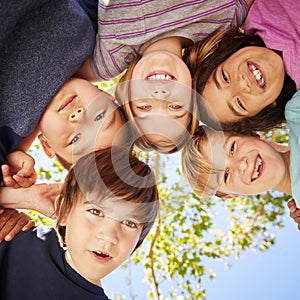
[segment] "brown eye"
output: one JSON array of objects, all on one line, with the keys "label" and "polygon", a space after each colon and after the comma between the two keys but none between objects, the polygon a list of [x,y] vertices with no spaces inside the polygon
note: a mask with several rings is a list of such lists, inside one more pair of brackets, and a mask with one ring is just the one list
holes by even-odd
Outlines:
[{"label": "brown eye", "polygon": [[223,80],[227,83],[229,83],[229,79],[228,78],[224,72],[223,70],[221,71]]}]

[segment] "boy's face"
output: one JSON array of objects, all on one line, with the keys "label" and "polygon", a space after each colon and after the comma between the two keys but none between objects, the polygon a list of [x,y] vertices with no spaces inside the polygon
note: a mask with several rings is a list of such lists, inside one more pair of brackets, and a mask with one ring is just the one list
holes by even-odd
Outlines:
[{"label": "boy's face", "polygon": [[284,161],[280,154],[271,146],[258,137],[242,136],[236,136],[221,132],[212,131],[209,135],[209,139],[202,143],[201,153],[208,161],[213,162],[213,167],[225,171],[220,173],[218,177],[219,185],[219,191],[227,194],[248,195],[254,195],[271,189],[275,189],[281,182],[285,176],[286,168]]},{"label": "boy's face", "polygon": [[134,216],[133,212],[136,208],[137,204],[130,202],[118,200],[106,200],[100,207],[88,201],[79,203],[73,207],[64,221],[66,226],[66,243],[67,247],[66,254],[66,259],[72,268],[74,269],[89,281],[99,286],[101,279],[118,267],[129,257],[137,244],[142,230],[142,226]]},{"label": "boy's face", "polygon": [[117,134],[125,122],[121,114],[113,100],[112,96],[100,90],[89,82],[85,80],[77,78],[70,78],[64,85],[55,96],[45,111],[40,121],[39,125],[50,151],[53,155],[57,154],[70,163],[92,150],[109,147],[113,144],[121,144],[125,141],[126,134]]}]

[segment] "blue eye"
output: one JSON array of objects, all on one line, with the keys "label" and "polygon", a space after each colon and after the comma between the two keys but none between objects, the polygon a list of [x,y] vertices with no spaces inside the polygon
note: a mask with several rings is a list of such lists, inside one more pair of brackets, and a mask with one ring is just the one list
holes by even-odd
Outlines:
[{"label": "blue eye", "polygon": [[102,119],[105,113],[104,112],[99,114],[94,118],[94,121],[98,121]]},{"label": "blue eye", "polygon": [[80,140],[81,134],[82,133],[79,133],[75,135],[72,139],[70,144],[74,144],[74,143],[78,142],[79,138]]}]

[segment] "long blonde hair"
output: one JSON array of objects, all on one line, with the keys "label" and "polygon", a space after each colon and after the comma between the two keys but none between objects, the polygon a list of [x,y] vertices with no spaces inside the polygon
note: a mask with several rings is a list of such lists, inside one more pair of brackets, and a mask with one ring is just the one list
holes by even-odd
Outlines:
[{"label": "long blonde hair", "polygon": [[134,68],[142,56],[138,54],[131,63],[126,71],[120,79],[117,85],[115,93],[115,97],[123,109],[125,113],[126,117],[129,121],[134,135],[135,135],[135,145],[142,150],[147,151],[155,150],[161,153],[169,154],[177,151],[181,149],[186,143],[190,137],[195,131],[198,126],[199,121],[198,110],[196,103],[196,98],[193,92],[192,98],[193,96],[190,115],[191,117],[190,121],[186,129],[183,134],[178,137],[175,141],[171,140],[166,140],[155,143],[151,142],[141,131],[135,120],[131,107],[130,102],[131,97],[130,92],[130,82]]}]

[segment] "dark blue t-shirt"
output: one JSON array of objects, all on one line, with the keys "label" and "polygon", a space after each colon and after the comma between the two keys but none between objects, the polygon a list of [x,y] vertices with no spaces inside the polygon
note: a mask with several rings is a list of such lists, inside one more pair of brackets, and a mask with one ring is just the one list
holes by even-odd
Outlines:
[{"label": "dark blue t-shirt", "polygon": [[[95,36],[97,28],[97,0],[11,0],[9,1],[0,1],[0,140],[0,166],[4,162],[7,155],[28,135],[33,131],[46,107],[57,92],[68,79],[77,71],[88,56],[92,54],[95,43]],[[0,171],[0,181],[2,176]]]},{"label": "dark blue t-shirt", "polygon": [[0,300],[7,300],[66,300],[70,299],[75,300],[108,300],[102,288],[91,283],[85,279],[73,269],[69,266],[64,257],[64,250],[60,245],[55,229],[51,227],[37,227],[27,232],[20,232],[12,241],[0,243]]}]

